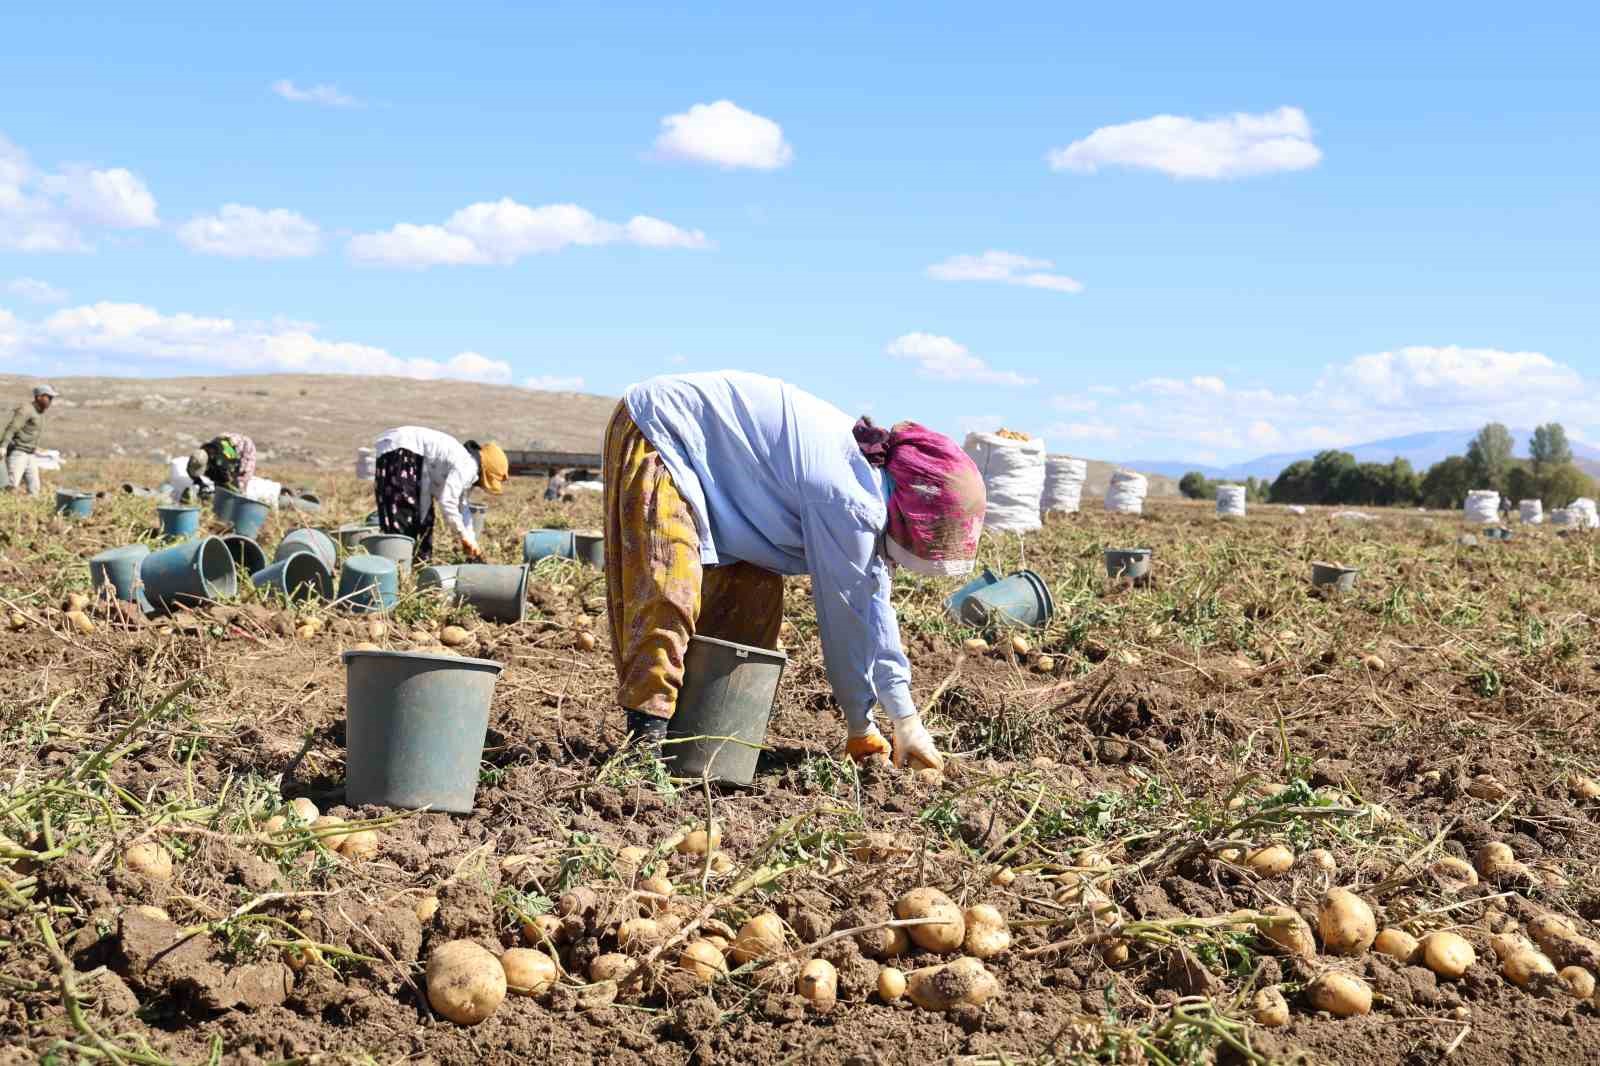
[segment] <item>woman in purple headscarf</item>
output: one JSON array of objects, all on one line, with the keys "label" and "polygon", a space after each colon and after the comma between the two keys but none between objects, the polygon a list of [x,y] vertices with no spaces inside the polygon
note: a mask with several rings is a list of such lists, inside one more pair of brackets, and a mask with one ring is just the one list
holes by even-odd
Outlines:
[{"label": "woman in purple headscarf", "polygon": [[912,422],[885,430],[776,379],[736,371],[656,377],[629,389],[610,422],[605,444],[606,564],[609,614],[621,703],[634,739],[659,742],[676,708],[688,640],[698,634],[774,649],[782,623],[782,576],[810,575],[827,672],[849,727],[848,752],[858,760],[892,750],[874,722],[873,709],[881,705],[893,723],[895,765],[943,766],[910,696],[909,669],[890,596],[890,569],[895,566],[952,578],[972,569],[985,507],[984,485],[977,468],[953,441]]}]

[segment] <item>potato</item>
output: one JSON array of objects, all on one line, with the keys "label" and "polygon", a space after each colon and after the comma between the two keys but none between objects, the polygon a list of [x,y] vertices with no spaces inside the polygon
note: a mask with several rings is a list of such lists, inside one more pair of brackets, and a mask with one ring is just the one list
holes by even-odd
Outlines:
[{"label": "potato", "polygon": [[824,1010],[831,1008],[837,1000],[837,972],[832,963],[823,959],[812,959],[806,963],[796,982],[795,991],[814,1006]]},{"label": "potato", "polygon": [[456,648],[464,646],[472,642],[473,636],[468,630],[463,627],[455,625],[447,625],[440,630],[439,639],[440,643],[447,647]]},{"label": "potato", "polygon": [[[657,874],[646,879],[639,884],[639,890],[662,897],[671,897],[674,891],[674,887],[671,881],[663,874]],[[666,908],[671,903],[669,899],[648,898],[642,901],[644,905],[658,911]]]},{"label": "potato", "polygon": [[632,970],[633,962],[627,956],[619,953],[606,953],[598,956],[590,962],[588,972],[591,982],[616,981]]},{"label": "potato", "polygon": [[1100,948],[1100,956],[1103,963],[1111,968],[1125,964],[1131,956],[1128,940],[1119,937],[1103,942]]},{"label": "potato", "polygon": [[618,928],[616,937],[618,946],[625,951],[650,947],[662,939],[658,923],[652,918],[634,918],[622,922]]},{"label": "potato", "polygon": [[1543,977],[1553,976],[1556,972],[1554,965],[1543,953],[1533,949],[1525,949],[1512,952],[1501,959],[1501,973],[1514,984],[1525,989],[1536,984]]},{"label": "potato", "polygon": [[69,613],[74,611],[81,612],[89,608],[90,600],[88,596],[80,592],[68,592],[63,603],[63,610]]},{"label": "potato", "polygon": [[973,655],[982,655],[987,653],[991,649],[988,641],[980,637],[970,638],[963,641],[962,648],[965,653]]},{"label": "potato", "polygon": [[597,645],[597,641],[595,635],[590,632],[584,631],[578,633],[576,639],[576,646],[581,650],[586,652],[593,651]]},{"label": "potato", "polygon": [[1476,952],[1470,943],[1458,934],[1447,931],[1435,931],[1422,940],[1422,957],[1426,966],[1438,976],[1453,979],[1460,978],[1476,962]]},{"label": "potato", "polygon": [[299,797],[289,802],[288,807],[289,812],[299,819],[302,823],[308,826],[315,822],[320,816],[320,812],[315,803],[306,797]]},{"label": "potato", "polygon": [[1473,798],[1493,802],[1503,801],[1511,795],[1509,788],[1491,774],[1481,774],[1475,776],[1468,781],[1465,787],[1466,793]]},{"label": "potato", "polygon": [[776,955],[782,951],[785,945],[785,928],[782,919],[770,910],[755,915],[742,924],[730,950],[734,963],[742,965],[756,959]]},{"label": "potato", "polygon": [[281,953],[281,960],[290,970],[296,973],[303,972],[306,968],[320,964],[323,960],[320,949],[314,945],[306,943],[296,943],[285,946]]},{"label": "potato", "polygon": [[349,834],[345,829],[346,824],[342,818],[324,815],[315,819],[310,827],[322,845],[331,851],[339,852]]},{"label": "potato", "polygon": [[866,864],[875,864],[887,862],[908,851],[892,834],[881,832],[870,832],[865,834],[851,846],[849,853],[854,860]]},{"label": "potato", "polygon": [[1475,857],[1474,864],[1478,873],[1485,877],[1491,877],[1500,872],[1516,866],[1516,860],[1513,850],[1506,843],[1495,841],[1482,846]]},{"label": "potato", "polygon": [[1538,951],[1537,947],[1529,939],[1514,931],[1507,931],[1492,936],[1490,940],[1490,946],[1496,957],[1502,961],[1514,954],[1524,951]]},{"label": "potato", "polygon": [[1573,775],[1568,782],[1569,790],[1575,798],[1590,801],[1600,799],[1600,781],[1590,777],[1579,775]]},{"label": "potato", "polygon": [[383,640],[389,631],[386,623],[376,619],[367,621],[366,630],[368,640],[376,642]]},{"label": "potato", "polygon": [[1030,648],[1028,642],[1020,635],[1011,636],[1009,644],[1011,652],[1016,656],[1024,656],[1029,652]]},{"label": "potato", "polygon": [[1247,853],[1244,859],[1244,865],[1258,876],[1265,877],[1278,876],[1288,872],[1293,867],[1295,859],[1293,851],[1289,847],[1274,844],[1266,846]]},{"label": "potato", "polygon": [[1054,657],[1046,655],[1039,655],[1033,662],[1033,668],[1037,673],[1049,674],[1054,672],[1056,665]]},{"label": "potato", "polygon": [[95,624],[83,610],[72,610],[65,613],[65,617],[73,629],[81,635],[89,635],[95,631]]},{"label": "potato", "polygon": [[163,908],[152,905],[135,905],[127,909],[130,911],[152,919],[167,922],[172,922],[170,914]]},{"label": "potato", "polygon": [[419,898],[414,905],[414,913],[419,923],[426,925],[431,922],[433,918],[437,913],[440,905],[437,896],[430,895]]},{"label": "potato", "polygon": [[349,647],[353,651],[364,652],[378,651],[383,650],[377,643],[362,641],[354,644]]},{"label": "potato", "polygon": [[306,622],[296,628],[295,633],[297,639],[304,640],[314,639],[321,631],[321,627],[310,622]]},{"label": "potato", "polygon": [[1290,1016],[1289,1007],[1280,989],[1276,985],[1257,990],[1252,1000],[1252,1015],[1257,1023],[1266,1027],[1281,1027],[1288,1023]]},{"label": "potato", "polygon": [[1267,908],[1261,912],[1265,916],[1276,920],[1262,929],[1262,935],[1286,954],[1308,958],[1316,955],[1316,943],[1309,925],[1298,913],[1289,907],[1279,905]]},{"label": "potato", "polygon": [[1017,876],[1014,870],[1008,867],[1001,867],[990,877],[990,884],[997,887],[1008,887],[1015,882]]},{"label": "potato", "polygon": [[1594,995],[1596,987],[1595,977],[1584,967],[1573,965],[1562,968],[1557,974],[1557,978],[1570,994],[1579,999],[1589,999]]},{"label": "potato", "polygon": [[952,962],[918,969],[906,975],[907,994],[916,1005],[926,1010],[945,1011],[962,1005],[980,1006],[998,992],[998,981],[978,959],[963,957]]},{"label": "potato", "polygon": [[1402,962],[1408,963],[1417,958],[1421,945],[1417,938],[1405,931],[1394,927],[1386,927],[1377,934],[1373,944],[1373,950]]},{"label": "potato", "polygon": [[173,875],[173,866],[172,857],[165,847],[154,841],[144,841],[132,845],[125,849],[122,856],[124,866],[131,871],[155,881],[169,881]]},{"label": "potato", "polygon": [[475,942],[467,940],[453,940],[437,947],[430,953],[426,966],[426,984],[428,999],[434,1010],[447,1019],[461,1025],[476,1025],[492,1015],[504,1000],[507,990],[507,978],[499,959]]},{"label": "potato", "polygon": [[678,961],[678,967],[701,983],[708,984],[727,971],[727,965],[722,953],[715,945],[704,939],[695,939],[685,945]]},{"label": "potato", "polygon": [[709,851],[713,851],[720,846],[722,835],[719,823],[712,821],[709,830],[702,826],[688,831],[679,842],[676,849],[681,854],[695,856],[703,856]]},{"label": "potato", "polygon": [[507,989],[513,994],[527,996],[540,996],[553,987],[558,977],[558,969],[552,959],[542,952],[528,948],[511,948],[504,952],[500,960],[504,972]]},{"label": "potato", "polygon": [[1551,952],[1558,944],[1578,937],[1576,930],[1570,921],[1560,915],[1551,913],[1538,916],[1528,922],[1528,934],[1542,951]]},{"label": "potato", "polygon": [[600,904],[599,897],[593,889],[586,886],[579,886],[562,894],[557,901],[557,909],[560,915],[565,917],[588,918],[596,913]]},{"label": "potato", "polygon": [[1323,894],[1318,913],[1320,930],[1324,947],[1329,953],[1339,955],[1360,955],[1370,947],[1376,936],[1376,921],[1370,906],[1358,896],[1344,888],[1334,888]]},{"label": "potato", "polygon": [[1366,1014],[1370,1012],[1372,1001],[1372,991],[1365,981],[1354,975],[1339,971],[1328,971],[1315,978],[1307,987],[1307,999],[1315,1009],[1326,1011],[1336,1017],[1342,1018]]},{"label": "potato", "polygon": [[979,959],[987,959],[1004,952],[1010,947],[1012,938],[1006,918],[997,908],[987,904],[977,904],[966,909],[962,914],[965,930],[963,945],[966,954]]},{"label": "potato", "polygon": [[625,882],[632,882],[650,855],[649,849],[629,844],[617,850],[613,864],[618,877]]},{"label": "potato", "polygon": [[1338,872],[1337,861],[1330,850],[1318,848],[1306,852],[1299,860],[1304,867],[1330,876]]},{"label": "potato", "polygon": [[370,861],[378,856],[381,843],[379,835],[374,829],[357,829],[344,834],[339,850],[341,855],[354,861]]},{"label": "potato", "polygon": [[884,926],[875,929],[871,929],[857,935],[856,940],[863,954],[875,958],[892,958],[905,954],[911,950],[911,942],[904,927]]},{"label": "potato", "polygon": [[521,924],[521,932],[524,943],[530,946],[536,947],[548,942],[552,944],[559,943],[562,924],[560,919],[552,914],[542,914],[525,921]]},{"label": "potato", "polygon": [[27,617],[16,611],[12,611],[8,616],[8,626],[13,631],[20,631],[26,629],[29,623]]},{"label": "potato", "polygon": [[879,971],[877,983],[877,991],[880,999],[886,1003],[895,1003],[905,994],[907,983],[906,974],[902,971],[893,967],[882,967]]},{"label": "potato", "polygon": [[910,940],[922,949],[938,953],[953,952],[961,947],[965,938],[965,923],[960,909],[940,890],[925,886],[906,891],[895,904],[895,917],[904,920],[926,918],[939,919],[935,922],[905,927]]},{"label": "potato", "polygon": [[1367,669],[1376,672],[1382,672],[1386,667],[1385,661],[1380,657],[1375,654],[1368,654],[1362,658],[1362,665]]},{"label": "potato", "polygon": [[1456,889],[1477,885],[1479,881],[1477,872],[1471,864],[1455,856],[1443,856],[1434,862],[1429,868],[1434,877],[1442,883],[1445,888]]}]

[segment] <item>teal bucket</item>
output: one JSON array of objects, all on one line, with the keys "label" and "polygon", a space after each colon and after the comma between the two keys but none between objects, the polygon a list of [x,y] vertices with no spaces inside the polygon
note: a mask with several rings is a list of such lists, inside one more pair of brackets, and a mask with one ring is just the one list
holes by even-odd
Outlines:
[{"label": "teal bucket", "polygon": [[92,494],[68,490],[58,490],[55,494],[55,512],[70,518],[81,519],[90,517],[93,510],[94,498]]},{"label": "teal bucket", "polygon": [[258,535],[271,513],[271,506],[240,495],[231,506],[231,523],[235,532],[243,536],[253,539]]},{"label": "teal bucket", "polygon": [[131,544],[104,551],[90,558],[89,565],[92,585],[97,590],[110,585],[117,599],[137,603],[140,564],[151,550],[145,544]]},{"label": "teal bucket", "polygon": [[496,622],[517,623],[524,619],[529,565],[462,564],[455,568],[453,594],[454,602],[473,607],[483,619]]},{"label": "teal bucket", "polygon": [[347,670],[346,767],[345,803],[353,807],[369,805],[465,814],[473,810],[494,687],[503,667],[493,660],[395,651],[344,651],[342,658]]},{"label": "teal bucket", "polygon": [[316,555],[330,573],[337,564],[338,555],[337,546],[331,537],[319,530],[307,527],[293,530],[281,540],[274,554],[274,561],[280,561],[297,552],[309,552]]},{"label": "teal bucket", "polygon": [[294,552],[253,574],[251,580],[256,587],[267,589],[291,601],[332,598],[334,586],[331,573],[315,553],[308,551]]},{"label": "teal bucket", "polygon": [[401,573],[410,573],[415,545],[414,538],[401,534],[373,533],[359,540],[358,546],[370,555],[386,559],[392,562]]},{"label": "teal bucket", "polygon": [[207,536],[151,553],[142,560],[139,573],[143,589],[153,610],[169,612],[179,607],[199,605],[233,597],[237,589],[237,576],[232,556],[219,538]]},{"label": "teal bucket", "polygon": [[160,506],[156,508],[163,535],[176,538],[193,536],[199,529],[199,508],[191,506]]},{"label": "teal bucket", "polygon": [[1053,599],[1046,583],[1032,570],[1021,570],[992,585],[975,590],[967,596],[962,605],[962,621],[972,626],[984,626],[994,623],[1026,627],[1043,627],[1054,614]]},{"label": "teal bucket", "polygon": [[571,530],[535,529],[524,534],[523,551],[524,562],[531,564],[548,557],[576,558],[574,535]]},{"label": "teal bucket", "polygon": [[1125,578],[1138,583],[1148,580],[1152,566],[1152,550],[1147,548],[1133,549],[1104,549],[1104,563],[1109,577],[1121,579]]},{"label": "teal bucket", "polygon": [[264,551],[254,539],[233,532],[220,538],[227,548],[237,568],[243,568],[247,575],[253,575],[266,567],[268,562]]},{"label": "teal bucket", "polygon": [[600,569],[604,569],[604,539],[602,535],[596,534],[575,533],[573,537],[575,557],[581,561]]},{"label": "teal bucket", "polygon": [[234,523],[235,505],[244,498],[231,490],[219,487],[213,493],[211,502],[213,513],[220,522],[230,525]]},{"label": "teal bucket", "polygon": [[335,532],[340,546],[347,551],[354,549],[362,539],[370,535],[382,532],[376,525],[368,524],[346,524],[338,527]]},{"label": "teal bucket", "polygon": [[944,607],[948,617],[959,625],[963,622],[962,609],[965,602],[973,593],[998,583],[1000,579],[986,566],[983,571],[944,600]]},{"label": "teal bucket", "polygon": [[747,786],[753,782],[759,754],[765,743],[771,712],[787,659],[785,653],[697,635],[691,638],[684,660],[683,680],[662,752],[671,773],[678,777],[701,778]]},{"label": "teal bucket", "polygon": [[340,572],[337,593],[337,600],[358,613],[373,613],[386,611],[392,608],[398,599],[398,569],[390,559],[369,555],[358,555],[347,558]]}]

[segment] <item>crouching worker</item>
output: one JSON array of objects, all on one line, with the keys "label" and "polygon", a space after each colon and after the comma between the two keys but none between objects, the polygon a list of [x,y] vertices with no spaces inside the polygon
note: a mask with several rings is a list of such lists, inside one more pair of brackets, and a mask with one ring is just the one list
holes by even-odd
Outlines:
[{"label": "crouching worker", "polygon": [[891,749],[874,722],[874,706],[882,706],[892,722],[894,764],[942,767],[942,760],[911,699],[909,669],[890,596],[892,566],[954,578],[973,567],[985,506],[984,484],[974,464],[953,441],[912,422],[882,430],[778,379],[732,371],[657,377],[630,388],[611,419],[605,441],[604,491],[608,610],[622,706],[633,743],[659,743],[676,708],[689,640],[695,633],[774,650],[782,623],[782,576],[810,574],[827,673],[848,725],[847,751],[858,761]]},{"label": "crouching worker", "polygon": [[225,433],[207,442],[189,456],[187,472],[202,499],[209,499],[218,487],[241,493],[255,476],[256,462],[256,450],[252,439],[240,433]]},{"label": "crouching worker", "polygon": [[387,430],[375,442],[376,463],[375,493],[381,531],[410,536],[415,540],[414,557],[424,561],[432,556],[435,500],[466,555],[477,562],[484,558],[471,520],[467,497],[472,487],[481,487],[490,494],[499,495],[509,471],[506,453],[495,443],[460,442],[446,433],[422,427],[406,426]]}]

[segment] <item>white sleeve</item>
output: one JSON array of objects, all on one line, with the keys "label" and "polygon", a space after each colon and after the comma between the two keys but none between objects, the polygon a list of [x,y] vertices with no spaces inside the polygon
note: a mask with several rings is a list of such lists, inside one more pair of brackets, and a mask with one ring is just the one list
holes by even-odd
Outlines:
[{"label": "white sleeve", "polygon": [[461,539],[473,547],[477,548],[477,539],[467,519],[465,503],[466,495],[476,480],[477,470],[452,464],[444,483],[437,488],[436,498],[445,520]]}]

